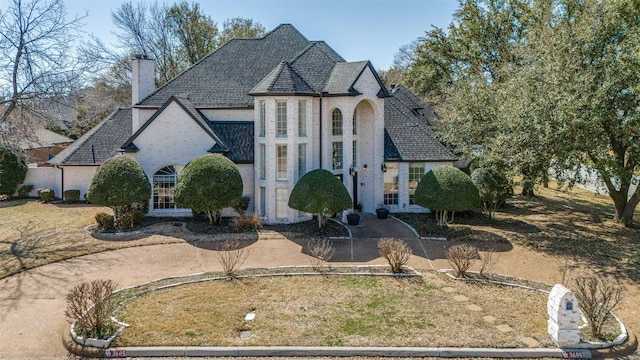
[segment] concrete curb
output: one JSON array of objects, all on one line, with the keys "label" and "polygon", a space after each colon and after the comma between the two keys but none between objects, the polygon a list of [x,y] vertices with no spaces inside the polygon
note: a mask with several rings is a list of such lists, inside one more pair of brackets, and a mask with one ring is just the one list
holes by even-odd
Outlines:
[{"label": "concrete curb", "polygon": [[436,357],[444,358],[466,357],[519,358],[591,358],[591,352],[583,349],[547,349],[543,348],[525,349],[471,348],[432,348],[410,347],[306,347],[284,346],[258,347],[183,347],[127,347],[108,349],[104,352],[106,357],[166,357],[170,356],[177,357],[315,357],[319,356],[338,357]]}]

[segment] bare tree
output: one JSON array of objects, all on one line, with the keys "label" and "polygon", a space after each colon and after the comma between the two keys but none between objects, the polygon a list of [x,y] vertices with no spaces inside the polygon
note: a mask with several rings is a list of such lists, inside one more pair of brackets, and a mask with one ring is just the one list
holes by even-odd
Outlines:
[{"label": "bare tree", "polygon": [[36,105],[42,100],[56,98],[69,93],[79,82],[86,69],[92,65],[85,61],[80,62],[73,54],[74,38],[82,25],[81,21],[85,16],[77,16],[68,21],[63,0],[9,0],[9,5],[6,11],[0,11],[0,51],[3,55],[0,61],[0,142],[6,145],[17,147],[18,142],[32,134],[33,125],[44,117]]},{"label": "bare tree", "polygon": [[307,246],[311,256],[309,260],[310,264],[314,271],[320,271],[325,264],[332,258],[335,253],[335,248],[332,243],[332,242],[325,238],[313,238],[308,241]]},{"label": "bare tree", "polygon": [[105,338],[111,335],[114,327],[110,318],[119,304],[111,296],[116,289],[118,284],[110,280],[95,280],[91,282],[85,282],[73,288],[67,296],[67,308],[65,313],[72,321],[76,320],[76,330],[80,335],[98,338]]},{"label": "bare tree", "polygon": [[602,278],[594,276],[576,278],[575,282],[576,290],[576,296],[578,300],[580,309],[587,319],[589,327],[593,336],[600,339],[604,339],[603,329],[604,325],[611,315],[611,313],[617,306],[622,299],[623,295],[622,288],[616,284]]},{"label": "bare tree", "polygon": [[240,242],[236,240],[225,240],[220,249],[216,254],[220,265],[222,266],[224,274],[229,277],[233,277],[235,272],[244,262],[249,254],[248,249]]}]

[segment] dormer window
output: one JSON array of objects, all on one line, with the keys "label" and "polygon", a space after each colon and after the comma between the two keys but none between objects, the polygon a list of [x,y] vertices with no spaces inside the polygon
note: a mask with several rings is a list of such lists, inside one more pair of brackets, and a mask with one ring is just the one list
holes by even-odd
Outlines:
[{"label": "dormer window", "polygon": [[335,136],[341,136],[343,133],[343,119],[342,112],[338,109],[334,109],[332,113],[332,135]]}]

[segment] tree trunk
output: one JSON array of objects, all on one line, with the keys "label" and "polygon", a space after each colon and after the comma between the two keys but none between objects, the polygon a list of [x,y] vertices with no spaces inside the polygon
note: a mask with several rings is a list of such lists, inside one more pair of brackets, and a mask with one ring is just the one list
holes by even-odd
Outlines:
[{"label": "tree trunk", "polygon": [[523,187],[521,195],[527,197],[535,197],[534,189],[534,185],[533,183],[525,182],[523,183]]},{"label": "tree trunk", "polygon": [[640,188],[639,186],[630,198],[628,197],[629,187],[629,182],[626,182],[620,186],[620,190],[616,190],[611,181],[605,177],[606,175],[601,172],[601,174],[607,187],[610,196],[614,203],[615,212],[614,221],[618,223],[622,224],[626,227],[633,227],[633,217],[635,209],[640,200],[640,194],[639,192]]}]

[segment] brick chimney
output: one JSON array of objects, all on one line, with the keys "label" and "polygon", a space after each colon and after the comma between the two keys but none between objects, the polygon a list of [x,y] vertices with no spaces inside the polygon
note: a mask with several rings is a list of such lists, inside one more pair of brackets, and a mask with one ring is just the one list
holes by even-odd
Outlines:
[{"label": "brick chimney", "polygon": [[[146,97],[155,91],[155,61],[146,55],[137,55],[131,60],[132,78],[132,106],[134,106]],[[139,109],[133,108],[132,111],[132,131],[135,132],[141,126]]]}]

